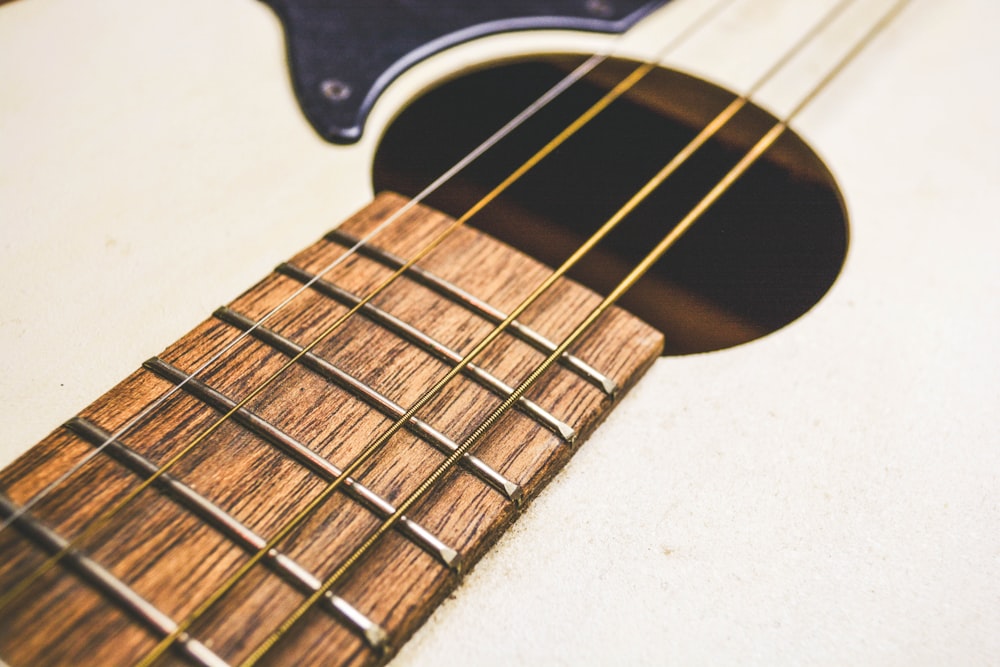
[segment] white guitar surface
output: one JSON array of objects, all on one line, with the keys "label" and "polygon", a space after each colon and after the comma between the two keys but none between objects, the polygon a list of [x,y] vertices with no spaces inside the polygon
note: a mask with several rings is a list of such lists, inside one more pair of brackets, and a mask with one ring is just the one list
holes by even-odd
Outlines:
[{"label": "white guitar surface", "polygon": [[[393,665],[640,664],[997,664],[1000,660],[1000,267],[999,4],[988,0],[916,0],[793,124],[837,176],[850,212],[851,242],[845,269],[829,294],[808,314],[774,335],[727,351],[660,360],[547,490],[400,654]],[[490,38],[438,55],[404,75],[377,104],[362,143],[349,149],[324,144],[305,123],[290,92],[279,25],[266,7],[251,0],[20,0],[0,8],[0,461],[8,462],[221,305],[370,199],[369,163],[380,132],[408,99],[450,72],[515,53],[611,48],[620,54],[649,57],[712,3],[676,0],[623,38],[548,32]],[[738,90],[744,89],[833,3],[789,0],[740,0],[664,62]],[[860,0],[861,10],[760,99],[762,105],[780,113],[890,4],[885,0]]]}]

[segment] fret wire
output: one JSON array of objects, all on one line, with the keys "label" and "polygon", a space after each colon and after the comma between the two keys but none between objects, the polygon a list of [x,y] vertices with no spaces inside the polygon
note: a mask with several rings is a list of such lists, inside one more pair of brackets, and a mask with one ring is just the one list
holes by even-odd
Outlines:
[{"label": "fret wire", "polygon": [[[223,509],[172,475],[166,474],[158,479],[156,486],[167,493],[190,511],[227,537],[245,551],[254,552],[265,545],[267,541]],[[323,598],[326,611],[334,615],[367,641],[375,650],[384,651],[388,638],[385,631],[340,597],[331,594]],[[290,557],[273,548],[264,563],[285,580],[305,594],[313,593],[320,587],[321,581]],[[137,475],[148,477],[156,471],[156,464],[118,440],[112,439],[106,451],[110,456]],[[95,447],[109,439],[110,432],[81,417],[76,417],[63,425],[70,431]]]},{"label": "fret wire", "polygon": [[[505,313],[456,285],[419,266],[413,265],[407,272],[407,276],[495,325],[507,318]],[[384,249],[362,243],[349,233],[336,229],[325,234],[325,239],[343,246],[357,247],[356,253],[374,260],[391,269],[397,269],[405,263],[403,259]],[[560,363],[603,391],[610,397],[614,397],[619,389],[614,381],[579,358],[567,352],[560,359]],[[510,333],[541,352],[549,355],[555,348],[556,344],[517,320],[509,325]]]},{"label": "fret wire", "polygon": [[[77,549],[69,547],[70,542],[45,525],[31,514],[18,507],[4,495],[0,493],[0,516],[6,518],[13,517],[12,523],[24,536],[44,550],[52,553],[70,549],[63,559],[69,567],[128,615],[159,637],[168,636],[177,630],[176,622],[99,563]],[[176,650],[203,667],[228,667],[228,663],[199,641],[185,633],[176,640]]]},{"label": "fret wire", "polygon": [[[247,409],[241,408],[234,413],[232,420],[287,454],[326,482],[330,482],[342,476],[340,469],[299,441]],[[406,519],[399,524],[403,534],[450,569],[458,572],[461,568],[461,558],[457,551],[449,547],[410,519]],[[351,477],[346,480],[344,489],[346,493],[380,518],[390,515],[396,510],[391,504]],[[185,391],[221,413],[233,408],[234,401],[199,380],[194,380],[185,385]],[[155,357],[143,364],[146,369],[167,380],[173,380],[183,375],[182,371]]]},{"label": "fret wire", "polygon": [[[449,363],[458,363],[461,359],[461,354],[439,342],[406,322],[368,302],[359,312],[439,359]],[[314,276],[300,268],[289,263],[283,263],[277,267],[276,272],[303,283],[311,282],[312,289],[348,307],[353,306],[360,298],[348,291],[326,280],[313,280]],[[558,435],[565,443],[572,444],[576,437],[575,430],[526,397],[521,397],[516,407]],[[476,364],[468,364],[464,374],[503,399],[511,393],[513,388]]]},{"label": "fret wire", "polygon": [[[459,449],[438,467],[424,482],[401,503],[395,515],[382,524],[324,583],[322,590],[329,591],[392,527],[402,513],[408,511],[428,493],[441,477],[453,467],[461,455],[472,447],[512,406],[519,396],[529,389],[542,375],[558,361],[559,355],[579,340],[616,301],[642,277],[702,216],[787,130],[791,122],[908,4],[909,0],[900,0],[890,8],[813,87],[786,116],[771,127],[720,180],[589,314],[557,348],[516,388],[514,393],[499,406],[463,442]],[[241,663],[241,667],[250,667],[266,654],[315,603],[315,593],[289,616],[275,632],[252,653],[250,657]]]},{"label": "fret wire", "polygon": [[[309,353],[301,357],[302,364],[308,369],[343,388],[389,417],[396,419],[405,412],[404,408],[314,353]],[[469,455],[462,459],[463,465],[476,476],[503,494],[505,498],[519,504],[523,495],[520,486],[506,478],[477,457]],[[407,427],[412,433],[429,442],[448,455],[458,447],[453,440],[425,422],[414,417],[409,420]],[[265,327],[258,327],[252,335],[287,356],[294,356],[302,349],[298,344]],[[214,316],[233,327],[242,328],[249,326],[251,320],[229,308],[219,308]]]}]

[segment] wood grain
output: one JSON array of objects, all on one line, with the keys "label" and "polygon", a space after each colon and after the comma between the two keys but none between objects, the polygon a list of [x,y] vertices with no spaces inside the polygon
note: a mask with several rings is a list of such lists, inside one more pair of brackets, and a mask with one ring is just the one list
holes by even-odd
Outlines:
[{"label": "wood grain", "polygon": [[[145,490],[96,530],[87,526],[141,483],[141,477],[107,455],[99,455],[31,509],[33,516],[71,541],[160,610],[179,622],[252,555],[154,487]],[[160,640],[67,569],[56,566],[0,611],[0,655],[11,664],[131,664],[143,656]],[[270,538],[322,491],[327,482],[262,438],[229,419],[171,467],[170,475],[198,491],[259,535]],[[360,399],[296,363],[245,406],[342,469],[392,422]],[[399,531],[389,533],[334,591],[390,633],[392,646],[399,647],[459,581],[457,575]],[[357,314],[312,351],[401,405],[410,405],[448,370],[446,364]],[[191,627],[191,634],[230,663],[244,659],[303,599],[302,593],[268,568],[256,567]],[[518,514],[516,505],[464,468],[456,468],[408,516],[474,564]],[[547,275],[547,268],[479,232],[462,227],[420,265],[509,312]],[[569,458],[572,448],[520,411],[509,411],[476,446],[473,453],[534,497]],[[322,580],[379,525],[380,519],[349,496],[337,492],[278,544],[279,549]],[[492,325],[414,282],[401,277],[372,302],[463,354],[492,329]],[[627,389],[660,352],[660,334],[616,308],[575,346],[574,353]],[[365,665],[386,660],[330,613],[314,608],[267,656],[274,663]],[[118,439],[123,444],[160,466],[218,420],[221,413],[180,390]],[[358,471],[354,478],[395,505],[406,498],[445,456],[410,432],[400,431]],[[94,448],[67,428],[59,428],[0,474],[0,489],[20,506]],[[555,366],[527,394],[585,438],[607,414],[612,402],[601,390],[563,367]],[[282,368],[289,358],[250,336],[212,362],[198,378],[237,402]],[[470,380],[459,376],[417,415],[459,443],[502,399]],[[80,414],[105,430],[114,432],[172,386],[147,370],[138,370]],[[600,297],[565,279],[528,310],[520,320],[555,341],[566,336]],[[268,327],[303,346],[310,343],[347,309],[313,290],[307,290],[266,322]],[[234,340],[240,331],[212,317],[159,356],[184,372],[192,372]],[[444,215],[416,206],[377,238],[377,245],[408,258],[452,221]],[[528,345],[505,333],[475,362],[514,387],[545,357]],[[48,556],[13,527],[0,533],[0,594],[30,575]],[[300,287],[300,283],[274,272],[230,304],[232,309],[257,320]],[[363,296],[390,273],[376,262],[355,255],[325,275],[325,280]],[[403,198],[385,193],[341,227],[360,237],[404,204]],[[291,263],[315,274],[344,252],[340,246],[321,240],[292,259]]]}]

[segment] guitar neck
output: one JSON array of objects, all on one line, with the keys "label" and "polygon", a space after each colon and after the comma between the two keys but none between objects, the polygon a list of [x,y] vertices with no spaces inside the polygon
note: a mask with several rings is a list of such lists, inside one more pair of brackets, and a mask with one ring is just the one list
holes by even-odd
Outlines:
[{"label": "guitar neck", "polygon": [[[17,460],[0,477],[6,497],[2,510],[15,529],[0,534],[7,559],[0,572],[3,598],[1,652],[16,664],[68,661],[85,654],[104,664],[135,662],[165,646],[200,664],[240,662],[309,596],[320,595],[314,610],[274,649],[281,662],[366,665],[381,660],[412,633],[602,419],[613,402],[657,358],[661,335],[623,311],[613,310],[476,443],[474,456],[457,450],[600,299],[571,281],[562,281],[423,410],[408,414],[420,398],[547,275],[544,266],[474,230],[459,228],[424,262],[405,271],[398,263],[455,225],[453,219],[386,193],[327,237],[305,250],[169,348]],[[353,242],[390,218],[394,222],[365,253],[340,261]],[[25,511],[24,504],[58,480],[54,490]],[[366,554],[361,545],[381,529],[385,536]],[[440,467],[440,480],[410,502]],[[357,555],[355,567],[340,570],[340,563]],[[386,285],[375,300],[362,298]]]}]

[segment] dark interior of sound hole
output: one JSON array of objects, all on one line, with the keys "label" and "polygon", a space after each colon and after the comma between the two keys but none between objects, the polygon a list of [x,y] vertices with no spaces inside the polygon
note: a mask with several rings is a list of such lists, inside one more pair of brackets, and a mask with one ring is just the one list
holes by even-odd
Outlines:
[{"label": "dark interior of sound hole", "polygon": [[[791,322],[812,307],[830,287],[842,266],[847,246],[847,228],[843,204],[831,175],[810,148],[790,131],[736,183],[621,301],[621,305],[665,333],[667,355],[717,350],[758,338]],[[474,217],[469,223],[553,267],[558,265],[735,98],[730,92],[682,74],[659,68]],[[566,55],[509,63],[469,73],[433,89],[409,106],[388,129],[375,156],[374,188],[415,195],[568,73],[580,60]],[[718,181],[772,124],[773,118],[757,107],[747,107],[604,240],[570,275],[595,290],[606,294]],[[636,64],[621,60],[604,63],[427,199],[428,204],[456,217],[462,214],[633,69]]]}]

